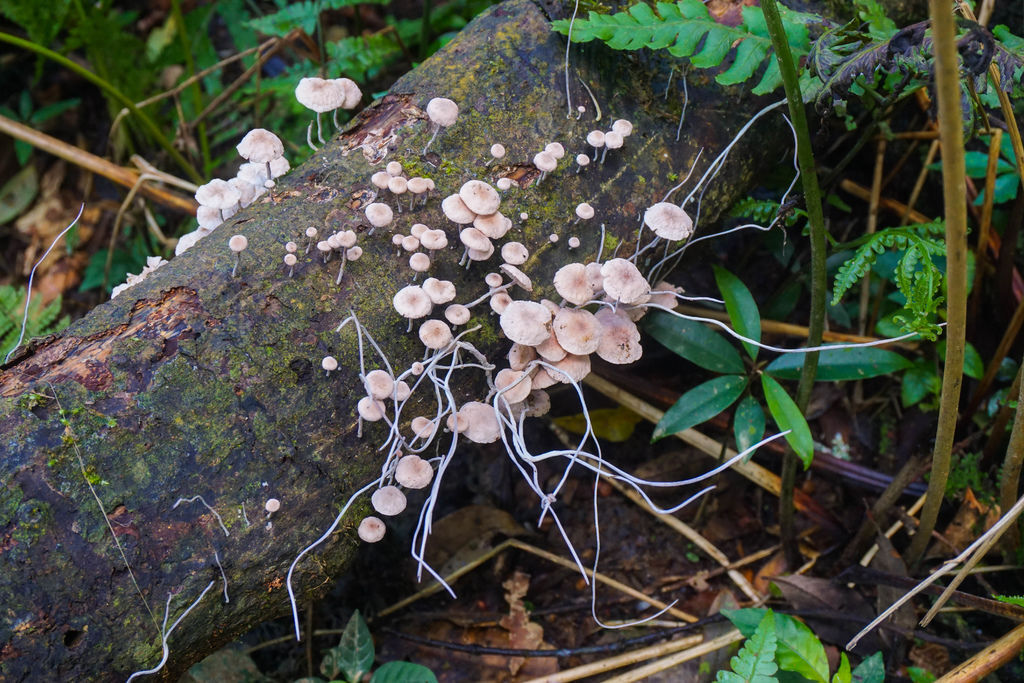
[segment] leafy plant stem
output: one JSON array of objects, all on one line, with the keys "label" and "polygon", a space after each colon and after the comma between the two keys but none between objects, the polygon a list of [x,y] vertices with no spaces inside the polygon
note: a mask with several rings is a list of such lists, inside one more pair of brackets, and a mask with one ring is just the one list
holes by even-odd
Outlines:
[{"label": "leafy plant stem", "polygon": [[162,134],[156,124],[129,99],[108,81],[60,54],[32,42],[4,32],[0,32],[0,41],[28,50],[57,63],[81,76],[98,87],[135,115],[145,130],[189,176],[193,181],[201,184],[206,181],[198,172]]},{"label": "leafy plant stem", "polygon": [[[196,73],[190,40],[181,9],[180,0],[172,0],[171,6],[173,19],[176,25],[185,59],[186,70],[192,81],[190,87],[194,101],[195,112],[202,109],[202,94],[198,79],[193,78]],[[204,176],[213,176],[213,166],[210,154],[209,142],[205,123],[200,123],[196,130],[201,154]]]},{"label": "leafy plant stem", "polygon": [[[826,240],[821,196],[807,121],[796,68],[775,0],[764,0],[761,4],[766,24],[779,64],[792,122],[797,136],[797,154],[810,228],[811,262],[811,307],[809,321],[808,346],[821,345],[825,314],[826,290]],[[796,477],[797,458],[791,449],[787,449],[781,473],[782,483],[779,512],[782,541],[791,565],[797,565],[798,551],[794,527],[793,491]],[[802,412],[806,407],[817,370],[818,353],[814,352],[806,355],[798,385],[796,403]]]},{"label": "leafy plant stem", "polygon": [[[1018,496],[1020,474],[1024,457],[1024,383],[1018,381],[1017,404],[1013,425],[1002,470],[1002,480],[1000,484],[1000,509],[1009,510],[1017,500]],[[1016,549],[1020,539],[1018,525],[1012,525],[1007,531],[1007,546],[1012,549]]]},{"label": "leafy plant stem", "polygon": [[936,90],[937,94],[940,138],[943,156],[942,165],[947,261],[947,340],[938,419],[927,498],[921,514],[919,527],[904,557],[909,565],[916,565],[931,537],[944,496],[949,470],[962,382],[965,343],[967,271],[965,164],[957,52],[954,17],[949,4],[940,0],[928,0],[934,39]]}]

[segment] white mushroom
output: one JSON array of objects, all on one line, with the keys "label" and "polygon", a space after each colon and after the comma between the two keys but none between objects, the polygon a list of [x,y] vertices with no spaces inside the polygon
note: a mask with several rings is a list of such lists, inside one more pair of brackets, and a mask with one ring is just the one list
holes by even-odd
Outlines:
[{"label": "white mushroom", "polygon": [[559,344],[570,354],[587,355],[596,351],[599,345],[601,333],[601,327],[594,315],[585,309],[578,309],[562,308],[554,317],[552,325],[552,331]]},{"label": "white mushroom", "polygon": [[478,180],[469,180],[460,188],[459,195],[468,209],[476,214],[483,215],[489,215],[497,212],[501,202],[500,196],[496,190],[485,182]]},{"label": "white mushroom", "polygon": [[514,342],[534,346],[542,342],[550,336],[550,324],[552,317],[551,312],[543,305],[535,302],[525,301],[513,301],[500,316],[500,325],[507,338]]},{"label": "white mushroom", "polygon": [[495,379],[495,388],[501,392],[501,396],[509,403],[517,403],[526,399],[532,389],[532,383],[530,377],[525,372],[508,369],[503,369],[496,374]]},{"label": "white mushroom", "polygon": [[407,502],[405,496],[397,486],[385,486],[376,490],[371,497],[371,503],[374,509],[379,513],[386,516],[394,516],[399,514],[405,510]]},{"label": "white mushroom", "polygon": [[576,305],[584,305],[594,297],[594,291],[586,275],[586,267],[580,263],[571,263],[564,266],[557,271],[554,278],[554,286],[559,295],[569,302]]},{"label": "white mushroom", "polygon": [[672,241],[687,239],[693,233],[693,223],[691,218],[680,206],[667,202],[659,202],[646,209],[644,216],[644,224],[653,230],[657,236]]},{"label": "white mushroom", "polygon": [[394,476],[397,483],[409,489],[422,489],[429,485],[433,477],[433,469],[430,463],[417,455],[411,454],[400,458],[396,467]]},{"label": "white mushroom", "polygon": [[394,391],[395,383],[391,376],[385,370],[376,369],[367,373],[364,379],[364,385],[369,397],[376,400],[383,400],[392,397]]},{"label": "white mushroom", "polygon": [[466,419],[466,428],[461,433],[472,442],[481,444],[492,443],[500,438],[500,428],[494,409],[489,405],[478,402],[468,402],[462,406],[458,412],[459,420]]},{"label": "white mushroom", "polygon": [[425,155],[441,128],[447,128],[454,124],[457,118],[459,111],[457,104],[452,100],[445,98],[433,98],[427,103],[426,112],[428,117],[432,124],[433,132],[431,137],[424,149],[422,154]]},{"label": "white mushroom", "polygon": [[443,322],[439,320],[428,320],[421,325],[419,329],[419,337],[421,341],[428,349],[439,350],[448,346],[453,341],[453,336],[449,327]]},{"label": "white mushroom", "polygon": [[521,265],[526,262],[529,256],[529,252],[523,244],[513,241],[503,245],[501,249],[501,254],[502,258],[506,263],[517,266]]},{"label": "white mushroom", "polygon": [[271,162],[283,157],[283,143],[275,134],[265,129],[259,128],[250,131],[244,136],[236,148],[239,154],[249,162],[261,164],[266,164],[266,183],[273,184]]},{"label": "white mushroom", "polygon": [[638,302],[650,293],[650,285],[632,262],[621,258],[615,258],[608,261],[602,265],[601,270],[604,291],[611,299],[626,304],[632,304]]},{"label": "white mushroom", "polygon": [[357,533],[360,539],[368,543],[375,543],[380,541],[384,536],[386,531],[386,527],[383,521],[377,517],[373,516],[367,516],[359,524]]},{"label": "white mushroom", "polygon": [[476,214],[468,208],[459,194],[453,194],[448,196],[443,200],[441,205],[443,214],[455,223],[464,225],[472,223],[476,217]]},{"label": "white mushroom", "polygon": [[[301,78],[295,90],[295,96],[300,104],[316,112],[317,136],[321,145],[325,142],[323,137],[320,117],[321,113],[335,110],[344,104],[346,97],[345,89],[339,82],[315,77]],[[317,150],[311,139],[312,122],[310,122],[307,132],[307,142],[312,149]]]},{"label": "white mushroom", "polygon": [[596,351],[598,356],[609,363],[618,364],[627,364],[638,360],[642,355],[642,348],[640,342],[640,334],[634,322],[622,311],[617,312],[607,308],[603,308],[596,313],[595,317],[601,326],[600,342]]}]

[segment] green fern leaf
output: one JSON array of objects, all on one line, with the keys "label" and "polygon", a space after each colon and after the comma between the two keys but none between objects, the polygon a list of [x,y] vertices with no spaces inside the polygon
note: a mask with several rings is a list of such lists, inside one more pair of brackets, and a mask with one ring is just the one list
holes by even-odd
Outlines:
[{"label": "green fern leaf", "polygon": [[716,678],[716,683],[773,683],[777,681],[776,675],[778,668],[775,658],[778,643],[773,612],[769,609],[762,618],[755,632],[748,638],[740,652],[730,660],[731,672],[720,671]]},{"label": "green fern leaf", "polygon": [[[765,71],[753,92],[760,94],[771,92],[781,84],[777,63],[771,51],[771,42],[760,7],[743,7],[743,23],[733,27],[718,23],[700,0],[679,0],[675,3],[660,2],[653,8],[642,1],[623,12],[605,15],[590,11],[588,18],[573,22],[571,39],[575,42],[603,41],[611,48],[621,50],[666,49],[672,56],[689,59],[695,67],[710,68],[720,66],[735,46],[733,62],[715,78],[720,85],[732,85],[748,81],[764,63]],[[784,25],[795,58],[808,54],[810,47],[808,24],[821,21],[818,17],[781,8]],[[563,34],[569,34],[569,20],[559,20],[552,23],[554,29]]]}]

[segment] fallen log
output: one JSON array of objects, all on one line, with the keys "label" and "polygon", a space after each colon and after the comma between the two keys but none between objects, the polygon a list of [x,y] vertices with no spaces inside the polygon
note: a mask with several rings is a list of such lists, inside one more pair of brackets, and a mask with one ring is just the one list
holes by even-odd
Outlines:
[{"label": "fallen log", "polygon": [[[0,373],[0,553],[6,570],[0,576],[0,678],[7,680],[116,680],[167,661],[151,679],[173,680],[187,667],[262,621],[288,612],[285,578],[294,558],[326,529],[349,494],[381,474],[380,444],[388,431],[377,424],[358,426],[359,353],[352,329],[334,330],[353,311],[399,368],[423,357],[423,346],[392,307],[392,296],[413,275],[391,245],[392,230],[370,230],[362,211],[373,196],[370,175],[386,161],[399,160],[408,174],[434,178],[440,195],[395,218],[402,230],[415,221],[446,230],[452,245],[459,231],[440,214],[439,201],[471,178],[513,180],[501,208],[515,220],[514,237],[532,252],[524,269],[540,293],[553,298],[552,274],[568,260],[594,260],[603,241],[604,255],[633,253],[638,215],[686,174],[704,148],[694,179],[763,103],[739,88],[723,89],[702,73],[692,76],[682,140],[674,140],[681,102],[660,97],[667,72],[657,60],[642,67],[628,56],[593,44],[572,50],[571,109],[565,100],[564,40],[551,32],[543,11],[527,0],[510,0],[477,19],[444,49],[410,73],[302,166],[293,170],[260,202],[237,214],[189,251],[57,335],[28,343]],[[701,221],[708,224],[769,166],[787,162],[788,131],[772,116],[739,143],[703,197]],[[324,593],[358,550],[355,528],[370,506],[360,499],[331,537],[296,568],[295,585],[300,601]],[[363,253],[336,286],[337,264],[302,255],[292,277],[282,262],[285,241],[299,241],[306,227],[355,230]],[[429,275],[453,281],[463,302],[488,291],[482,277],[495,263],[458,266],[462,246],[436,254]],[[583,139],[590,128],[606,130],[616,118],[630,119],[635,132],[603,161],[578,172],[566,161],[586,149]],[[492,361],[503,359],[507,347],[494,316],[477,308],[469,341]],[[422,109],[433,96],[449,97],[461,106],[460,118],[421,154],[431,133]],[[556,139],[565,145],[568,157],[538,185],[532,156]],[[236,232],[249,238],[234,278],[228,238]],[[583,200],[594,206],[596,218],[574,225],[574,207]],[[485,168],[488,148],[499,141],[509,152]],[[459,401],[478,396],[479,385],[452,387]],[[163,649],[162,633],[194,603]],[[335,373],[319,369],[327,354],[341,362]],[[282,505],[272,516],[263,510],[271,497]],[[573,252],[565,245],[570,234],[582,242]],[[566,115],[579,104],[586,108],[580,119]]]}]

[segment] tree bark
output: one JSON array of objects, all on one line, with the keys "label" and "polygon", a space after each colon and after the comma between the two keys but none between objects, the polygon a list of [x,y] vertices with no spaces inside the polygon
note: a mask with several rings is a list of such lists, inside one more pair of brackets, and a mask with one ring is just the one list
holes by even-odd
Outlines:
[{"label": "tree bark", "polygon": [[[162,656],[160,625],[170,595],[170,624],[214,581],[169,640],[169,659],[156,678],[167,680],[260,622],[289,611],[284,578],[295,555],[323,532],[351,493],[380,474],[380,424],[367,425],[358,439],[356,401],[362,393],[354,333],[333,329],[353,310],[399,368],[423,357],[422,345],[392,308],[391,295],[411,279],[405,256],[396,259],[389,228],[371,235],[361,211],[372,191],[369,177],[385,159],[402,161],[407,174],[434,177],[438,190],[425,207],[396,215],[395,231],[419,222],[444,229],[456,245],[457,229],[440,213],[439,200],[473,177],[511,176],[521,184],[505,194],[501,210],[518,223],[508,238],[525,243],[533,256],[523,267],[537,287],[531,298],[554,297],[550,279],[557,268],[572,260],[595,260],[603,222],[608,229],[605,258],[620,240],[620,254],[632,253],[639,214],[686,174],[701,148],[706,148],[692,182],[764,101],[749,97],[743,88],[722,89],[704,71],[690,74],[688,115],[681,142],[674,141],[681,98],[663,99],[665,63],[589,45],[571,50],[573,103],[587,107],[582,119],[567,118],[563,68],[564,40],[551,32],[542,9],[526,0],[511,0],[480,17],[445,48],[408,75],[260,202],[234,216],[192,249],[57,336],[34,341],[0,373],[0,551],[6,570],[0,574],[0,677],[6,680],[114,680],[157,665]],[[774,116],[741,141],[702,200],[701,223],[707,225],[769,166],[785,163],[789,135]],[[370,506],[359,500],[332,538],[304,560],[295,573],[300,601],[323,593],[359,549],[354,529]],[[333,284],[338,264],[303,255],[291,278],[282,262],[286,240],[301,242],[305,227],[357,230],[364,257],[348,265],[341,286]],[[629,118],[636,128],[623,147],[577,175],[573,161],[591,128],[608,129],[615,118]],[[496,263],[457,267],[461,247],[436,255],[429,275],[455,282],[462,303],[487,290],[481,279]],[[430,131],[421,108],[433,96],[449,97],[460,104],[460,118],[421,155]],[[507,347],[496,321],[478,307],[472,324],[483,326],[468,339],[499,365]],[[538,187],[526,187],[539,174],[530,161],[549,141],[562,141],[568,154]],[[249,237],[235,278],[227,241],[235,232]],[[585,200],[596,208],[594,220],[573,225],[575,205]],[[495,141],[509,149],[503,163],[482,165]],[[318,364],[330,353],[342,366],[327,377]],[[273,496],[282,508],[267,520],[263,504]],[[200,494],[220,519],[200,502],[174,504]],[[89,489],[90,482],[104,505],[109,526]],[[571,234],[583,242],[574,252],[565,245]],[[582,80],[600,105],[600,122]],[[473,396],[474,387],[461,387],[460,400]],[[112,537],[123,547],[130,574]],[[218,561],[226,578],[226,602]]]}]

